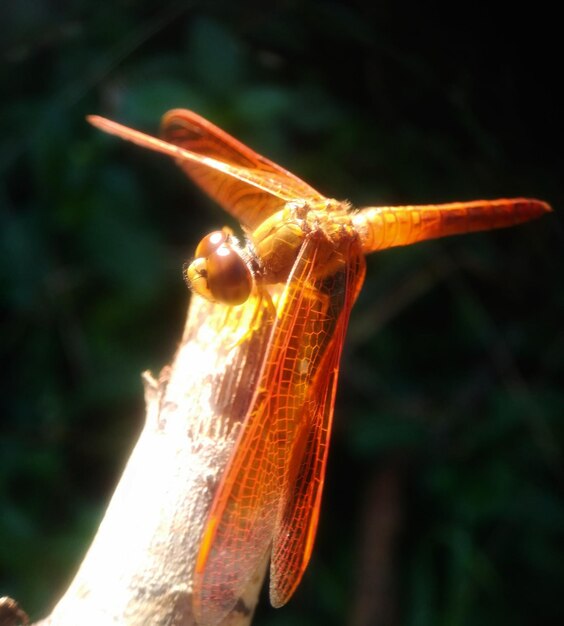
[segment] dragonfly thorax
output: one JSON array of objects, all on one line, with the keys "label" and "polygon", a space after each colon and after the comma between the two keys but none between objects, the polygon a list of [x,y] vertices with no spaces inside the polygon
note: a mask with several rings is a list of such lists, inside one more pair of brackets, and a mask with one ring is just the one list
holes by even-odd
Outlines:
[{"label": "dragonfly thorax", "polygon": [[345,249],[352,237],[357,237],[351,222],[348,204],[332,200],[327,200],[314,204],[303,201],[289,202],[279,211],[267,218],[254,230],[248,234],[248,241],[246,247],[241,247],[238,240],[227,227],[206,235],[197,246],[194,260],[184,270],[186,282],[191,290],[211,301],[232,306],[242,304],[247,300],[258,282],[263,286],[286,282],[295,264],[303,244],[308,237],[316,237],[316,268],[313,275],[320,277],[336,272],[346,259]]},{"label": "dragonfly thorax", "polygon": [[247,245],[243,248],[229,227],[205,235],[197,246],[194,260],[184,268],[184,276],[190,289],[210,301],[234,306],[246,302],[258,282],[263,286],[286,282],[307,237],[316,237],[316,267],[315,276],[320,277],[334,273],[346,260],[346,249],[352,237],[357,237],[352,224],[348,204],[334,200],[326,200],[321,203],[289,202],[279,211],[270,216],[248,235]]},{"label": "dragonfly thorax", "polygon": [[356,236],[352,227],[348,203],[326,199],[322,202],[316,203],[301,201],[288,202],[283,209],[272,215],[259,225],[250,235],[253,246],[260,261],[265,281],[270,284],[285,282],[290,274],[305,239],[313,233],[320,234],[319,256],[317,264],[321,271],[328,262],[331,266],[335,256],[340,256],[339,250],[344,240],[348,240],[352,236]]}]

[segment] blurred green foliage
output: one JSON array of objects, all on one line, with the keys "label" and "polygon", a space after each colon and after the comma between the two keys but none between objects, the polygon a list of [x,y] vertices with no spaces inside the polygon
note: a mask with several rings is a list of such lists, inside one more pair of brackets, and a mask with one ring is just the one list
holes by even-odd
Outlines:
[{"label": "blurred green foliage", "polygon": [[[564,392],[563,129],[560,72],[552,68],[562,28],[548,2],[507,10],[496,4],[418,3],[318,1],[174,3],[148,0],[107,2],[22,0],[0,6],[0,69],[4,95],[0,105],[0,273],[3,320],[0,328],[3,374],[0,467],[0,594],[15,596],[34,617],[44,616],[65,588],[86,549],[141,426],[143,411],[140,371],[168,363],[180,336],[188,297],[179,270],[203,233],[229,220],[167,160],[102,135],[84,122],[86,113],[99,113],[153,133],[166,109],[192,108],[333,197],[347,197],[356,204],[418,203],[500,196],[537,196],[552,202],[557,213],[525,227],[388,251],[370,260],[366,285],[352,319],[336,411],[336,423],[319,537],[310,569],[294,599],[279,612],[261,605],[256,624],[401,624],[405,626],[563,624],[564,486],[562,460]],[[362,571],[379,571],[393,583],[367,614],[357,611],[361,597],[372,593]],[[394,497],[373,502],[371,486],[387,476],[398,486]],[[367,547],[379,532],[378,520],[390,518],[395,530],[379,552]]]}]

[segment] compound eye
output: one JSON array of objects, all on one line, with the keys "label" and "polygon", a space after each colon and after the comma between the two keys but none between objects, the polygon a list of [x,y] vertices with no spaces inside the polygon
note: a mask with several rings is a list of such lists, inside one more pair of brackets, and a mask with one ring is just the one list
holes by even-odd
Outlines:
[{"label": "compound eye", "polygon": [[189,286],[193,291],[213,302],[217,302],[232,306],[244,303],[250,295],[253,287],[253,275],[247,264],[236,249],[225,243],[220,245],[206,258],[196,258],[185,271],[185,276]]},{"label": "compound eye", "polygon": [[193,262],[184,266],[184,278],[190,290],[199,295],[212,302],[216,301],[208,285],[207,259],[202,258],[196,258]]},{"label": "compound eye", "polygon": [[250,295],[253,287],[253,277],[250,269],[237,250],[227,244],[222,244],[217,249],[207,260],[208,286],[216,301],[231,305],[238,305],[244,303]]},{"label": "compound eye", "polygon": [[216,251],[218,247],[230,240],[234,233],[227,227],[225,227],[220,230],[214,231],[205,236],[199,243],[195,252],[195,257],[198,258],[202,257],[206,258]]}]

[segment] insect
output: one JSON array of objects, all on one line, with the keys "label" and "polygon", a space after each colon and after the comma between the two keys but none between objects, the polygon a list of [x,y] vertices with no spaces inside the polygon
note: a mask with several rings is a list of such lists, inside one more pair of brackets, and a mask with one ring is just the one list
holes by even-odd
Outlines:
[{"label": "insect", "polygon": [[509,226],[524,222],[551,210],[543,201],[519,198],[419,206],[369,207],[354,212],[348,203],[327,198],[293,174],[257,153],[195,113],[181,109],[169,111],[162,119],[161,140],[93,115],[88,121],[105,131],[174,158],[186,174],[244,226],[245,242],[242,246],[228,227],[205,236],[197,247],[194,261],[185,268],[185,277],[194,292],[215,303],[227,313],[248,306],[246,335],[234,338],[232,350],[243,350],[250,336],[261,336],[265,348],[257,359],[255,387],[242,419],[234,449],[215,493],[201,539],[194,575],[194,611],[199,624],[216,625],[233,607],[266,555],[270,553],[270,600],[276,608],[286,603],[298,586],[311,555],[318,522],[329,445],[340,358],[351,309],[364,281],[366,253],[448,235]]}]

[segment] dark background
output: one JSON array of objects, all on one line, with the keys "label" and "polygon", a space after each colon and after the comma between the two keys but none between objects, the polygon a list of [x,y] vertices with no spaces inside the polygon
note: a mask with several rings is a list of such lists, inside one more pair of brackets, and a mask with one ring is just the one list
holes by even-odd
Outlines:
[{"label": "dark background", "polygon": [[151,1],[19,0],[0,7],[0,241],[2,393],[0,440],[0,593],[16,597],[35,618],[46,615],[71,578],[94,533],[143,421],[141,370],[157,371],[169,361],[179,340],[188,299],[180,268],[204,233],[227,222],[226,216],[197,190],[170,161],[103,135],[85,123],[85,114],[99,113],[154,134],[166,109],[192,108],[329,195],[362,204],[420,203],[508,196],[536,196],[551,202],[557,212],[527,226],[387,251],[371,258],[365,288],[353,315],[341,375],[327,485],[316,550],[304,581],[289,605],[276,612],[262,602],[256,624],[374,624],[410,626],[564,624],[564,487],[562,457],[564,393],[563,116],[560,21],[547,3],[503,4],[305,1],[176,3]]}]

